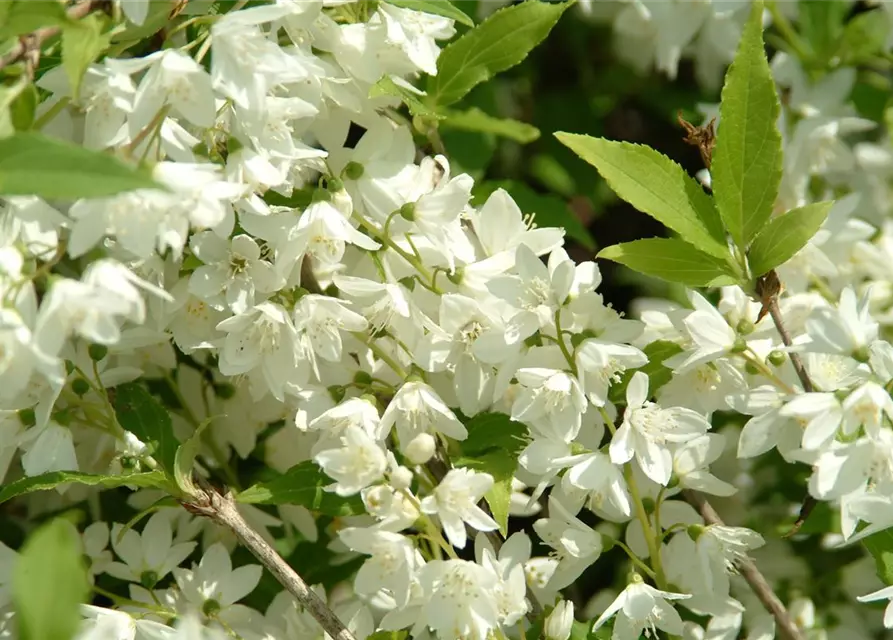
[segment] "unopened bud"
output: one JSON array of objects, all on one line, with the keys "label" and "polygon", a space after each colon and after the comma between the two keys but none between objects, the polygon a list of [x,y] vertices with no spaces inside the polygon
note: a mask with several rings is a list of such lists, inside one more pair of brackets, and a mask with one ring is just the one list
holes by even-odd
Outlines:
[{"label": "unopened bud", "polygon": [[429,433],[421,433],[412,440],[406,447],[404,452],[407,458],[414,464],[423,464],[430,460],[435,451],[436,445],[435,439]]},{"label": "unopened bud", "polygon": [[546,618],[544,629],[546,640],[569,640],[574,619],[574,606],[572,601],[562,600]]},{"label": "unopened bud", "polygon": [[413,475],[412,471],[406,467],[402,466],[398,466],[390,475],[390,483],[392,487],[398,491],[408,489],[412,483]]},{"label": "unopened bud", "polygon": [[364,175],[364,166],[359,163],[351,161],[344,168],[342,175],[351,180],[358,180]]}]

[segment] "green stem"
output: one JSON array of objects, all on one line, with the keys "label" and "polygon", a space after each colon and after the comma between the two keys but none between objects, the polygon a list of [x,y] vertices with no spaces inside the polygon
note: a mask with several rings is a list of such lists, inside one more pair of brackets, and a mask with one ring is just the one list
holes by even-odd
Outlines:
[{"label": "green stem", "polygon": [[811,57],[806,47],[799,36],[783,13],[779,9],[776,0],[769,0],[765,5],[772,18],[773,25],[800,59],[801,61],[805,61]]},{"label": "green stem", "polygon": [[66,96],[60,99],[43,114],[34,121],[31,128],[35,130],[40,130],[57,116],[70,104],[71,98]]},{"label": "green stem", "polygon": [[556,327],[557,339],[556,341],[574,376],[578,376],[578,372],[576,364],[564,340],[561,324],[561,309],[559,309],[555,312],[554,319]]},{"label": "green stem", "polygon": [[624,467],[624,473],[636,511],[636,515],[641,524],[651,560],[651,564],[655,574],[655,581],[659,589],[667,591],[667,583],[660,556],[660,549],[651,524],[650,519],[644,507],[632,469],[632,463],[627,463]]},{"label": "green stem", "polygon": [[368,346],[375,356],[377,357],[387,364],[396,374],[402,378],[406,378],[407,374],[404,368],[394,359],[386,353],[377,345],[373,339],[366,337],[363,333],[355,332],[352,334],[359,340]]},{"label": "green stem", "polygon": [[636,555],[626,544],[619,540],[614,540],[614,544],[626,552],[632,562],[643,572],[654,580],[656,579],[654,571],[649,567],[640,559]]}]

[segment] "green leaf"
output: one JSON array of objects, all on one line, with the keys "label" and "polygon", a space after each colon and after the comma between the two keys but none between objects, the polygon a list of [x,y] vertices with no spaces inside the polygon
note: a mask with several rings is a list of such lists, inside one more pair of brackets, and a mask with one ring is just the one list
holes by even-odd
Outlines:
[{"label": "green leaf", "polygon": [[376,82],[370,89],[369,94],[369,98],[374,98],[382,96],[390,96],[399,98],[407,107],[412,115],[427,118],[438,120],[444,117],[434,109],[425,104],[423,101],[425,94],[420,95],[409,89],[396,83],[390,76],[385,75]]},{"label": "green leaf", "polygon": [[535,222],[538,227],[555,227],[564,228],[568,237],[572,238],[588,249],[595,250],[595,244],[587,229],[573,212],[566,201],[553,195],[547,195],[538,193],[525,183],[509,180],[480,182],[475,185],[473,192],[475,206],[480,206],[497,188],[504,188],[512,197],[525,214],[535,214]]},{"label": "green leaf", "polygon": [[675,342],[659,340],[646,345],[643,350],[649,361],[639,369],[625,371],[619,383],[612,385],[609,392],[609,400],[615,404],[625,404],[626,390],[633,375],[636,371],[643,371],[649,378],[649,393],[653,397],[659,389],[670,381],[672,377],[672,371],[663,364],[665,360],[681,352],[682,348]]},{"label": "green leaf", "polygon": [[862,540],[863,546],[867,549],[874,559],[876,563],[876,572],[881,581],[886,585],[893,585],[893,529],[888,529],[872,535]]},{"label": "green leaf", "polygon": [[17,0],[9,6],[0,25],[0,40],[33,32],[43,27],[62,26],[75,23],[68,16],[62,3],[56,0],[45,0],[41,1],[29,0]]},{"label": "green leaf", "polygon": [[444,48],[439,55],[437,63],[438,74],[428,80],[428,93],[433,103],[442,106],[453,104],[463,97],[474,87],[495,75],[520,63],[549,33],[562,14],[573,2],[555,3],[527,0],[522,3],[498,10],[476,27],[467,32]]},{"label": "green leaf", "polygon": [[111,37],[109,34],[102,34],[103,24],[99,16],[93,14],[86,17],[74,25],[64,29],[62,33],[62,63],[69,80],[72,96],[77,100],[82,79],[89,65],[101,55],[109,46]]},{"label": "green leaf", "polygon": [[176,462],[176,457],[179,444],[173,433],[171,417],[167,411],[149,392],[146,388],[137,383],[126,383],[115,388],[114,408],[120,425],[133,434],[150,448],[151,454],[168,474],[173,476]]},{"label": "green leaf", "polygon": [[456,461],[457,466],[470,468],[490,474],[494,479],[494,485],[484,496],[494,518],[499,525],[503,536],[507,535],[510,498],[512,493],[511,482],[517,469],[518,457],[527,442],[525,426],[502,413],[484,413],[474,416],[467,424],[468,436],[460,445],[462,455]]},{"label": "green leaf", "polygon": [[722,261],[698,250],[693,245],[678,239],[650,238],[614,245],[603,249],[597,257],[612,260],[641,273],[671,282],[676,282],[691,286],[719,286],[727,284],[733,284],[736,280],[729,270],[729,266]]},{"label": "green leaf", "polygon": [[451,110],[442,112],[446,118],[440,126],[469,131],[490,133],[516,141],[522,144],[526,144],[534,141],[540,137],[540,130],[529,124],[511,119],[505,119],[492,116],[475,107],[465,111],[455,111]]},{"label": "green leaf", "polygon": [[867,62],[873,57],[883,53],[890,27],[890,21],[887,12],[881,9],[877,9],[856,15],[853,19],[847,22],[842,36],[838,53],[843,65],[856,65]]},{"label": "green leaf", "polygon": [[89,591],[86,571],[81,558],[80,545],[76,530],[64,520],[56,519],[38,529],[26,541],[14,568],[12,587],[12,598],[15,605],[19,637],[23,640],[70,640],[76,634],[81,618],[79,609],[81,604],[86,602]]},{"label": "green leaf", "polygon": [[802,249],[821,227],[826,219],[833,204],[832,202],[821,202],[804,206],[787,212],[772,219],[754,239],[748,252],[748,259],[752,277],[758,277],[784,263]]},{"label": "green leaf", "polygon": [[696,181],[692,178],[675,162],[648,146],[560,132],[555,134],[558,140],[596,168],[614,192],[637,209],[649,215],[676,232],[686,241],[707,253],[725,259],[729,257],[725,231],[711,198]]},{"label": "green leaf", "polygon": [[332,482],[319,468],[316,464],[310,461],[305,461],[288,469],[285,473],[269,481],[256,484],[238,494],[235,498],[237,502],[245,504],[292,504],[304,506],[310,510],[329,516],[340,517],[365,513],[364,504],[359,496],[342,497],[323,489]]},{"label": "green leaf", "polygon": [[782,141],[777,126],[780,106],[764,49],[762,37],[762,17],[763,5],[762,1],[753,3],[751,14],[743,33],[735,59],[727,72],[720,105],[720,121],[711,170],[714,199],[722,219],[736,244],[743,251],[771,216],[782,173]]},{"label": "green leaf", "polygon": [[[34,96],[36,91],[33,85],[23,74],[14,84],[8,85],[0,84],[0,139],[14,135],[17,127],[22,124],[23,116],[23,106],[27,106],[31,101],[30,97],[24,98],[24,104],[21,98],[27,92]],[[33,124],[33,111],[30,117]]]},{"label": "green leaf", "polygon": [[24,478],[0,487],[0,504],[18,496],[36,491],[42,491],[52,489],[70,483],[77,483],[92,486],[101,486],[105,488],[112,488],[126,485],[140,487],[162,487],[167,484],[162,473],[156,471],[126,475],[106,475],[64,471],[56,471]]},{"label": "green leaf", "polygon": [[214,417],[209,417],[199,424],[191,435],[177,450],[175,456],[175,463],[173,469],[173,475],[177,486],[188,495],[193,495],[195,492],[195,486],[192,480],[192,473],[195,460],[201,446],[201,436],[203,432],[214,419]]},{"label": "green leaf", "polygon": [[817,64],[822,67],[834,54],[843,30],[843,24],[851,7],[850,3],[839,0],[824,0],[817,2],[813,0],[799,0],[797,9],[798,31],[808,44]]},{"label": "green leaf", "polygon": [[0,141],[0,195],[36,195],[49,199],[62,199],[95,198],[113,195],[124,191],[149,188],[164,189],[154,181],[148,171],[131,167],[109,155],[39,134],[30,132],[15,134]]},{"label": "green leaf", "polygon": [[408,632],[404,630],[398,631],[378,631],[367,637],[367,640],[406,640],[408,637]]},{"label": "green leaf", "polygon": [[389,4],[399,7],[449,18],[470,27],[474,27],[474,22],[468,15],[447,0],[384,0]]}]

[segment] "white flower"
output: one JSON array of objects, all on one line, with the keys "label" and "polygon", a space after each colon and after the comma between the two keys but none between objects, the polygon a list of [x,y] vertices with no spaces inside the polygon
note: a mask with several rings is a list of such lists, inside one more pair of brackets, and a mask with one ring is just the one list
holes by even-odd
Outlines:
[{"label": "white flower", "polygon": [[582,420],[582,415],[586,408],[586,399],[578,381],[568,373],[552,369],[540,368],[522,368],[515,373],[522,388],[511,408],[511,419],[528,424],[544,437],[569,443],[579,432]]},{"label": "white flower", "polygon": [[229,553],[221,543],[215,543],[206,549],[200,563],[192,569],[174,568],[173,574],[185,601],[198,610],[212,613],[216,619],[226,624],[244,620],[251,611],[242,605],[235,604],[254,590],[260,580],[263,571],[261,565],[244,565],[233,569]]},{"label": "white flower", "polygon": [[149,518],[141,534],[131,529],[124,530],[123,526],[115,522],[111,531],[111,545],[117,555],[123,562],[111,562],[105,571],[118,579],[139,583],[150,589],[187,558],[197,544],[193,542],[174,543],[169,516],[162,512],[157,512]]},{"label": "white flower", "polygon": [[583,572],[600,557],[603,547],[602,536],[591,527],[585,524],[571,513],[553,493],[549,498],[549,517],[538,520],[534,523],[534,529],[543,541],[552,548],[558,562],[548,586],[552,589],[562,589],[573,583]]},{"label": "white flower", "polygon": [[495,256],[503,253],[509,260],[506,268],[511,268],[517,248],[522,244],[527,246],[537,255],[544,255],[561,246],[564,230],[560,228],[549,227],[537,228],[532,223],[532,218],[525,219],[516,203],[504,189],[500,188],[494,191],[480,209],[469,213],[478,240],[482,247],[486,256]]},{"label": "white flower", "polygon": [[878,337],[878,323],[873,319],[869,310],[869,300],[866,294],[858,302],[853,288],[847,287],[842,292],[837,306],[819,307],[812,312],[806,322],[806,333],[811,340],[802,347],[805,350],[832,354],[851,355],[864,353],[868,357],[868,348]]},{"label": "white flower", "polygon": [[639,465],[648,477],[659,484],[666,486],[670,479],[672,471],[672,453],[668,445],[685,443],[703,434],[711,428],[703,416],[691,410],[679,407],[665,409],[648,401],[648,376],[642,372],[636,372],[630,381],[627,391],[627,404],[622,425],[613,438],[609,450],[611,461],[616,464],[623,464],[635,457]]},{"label": "white flower", "polygon": [[589,400],[599,408],[606,404],[610,385],[620,381],[622,374],[627,370],[641,367],[648,362],[647,356],[639,349],[630,345],[620,344],[593,339],[585,339],[575,350],[575,359],[581,387]]},{"label": "white flower", "polygon": [[222,321],[216,327],[226,334],[220,353],[219,368],[224,375],[236,375],[250,373],[258,374],[276,398],[282,400],[284,387],[286,383],[304,378],[296,360],[297,334],[288,313],[279,305],[266,301],[245,312]]},{"label": "white flower", "polygon": [[885,599],[889,601],[885,610],[883,622],[885,628],[893,628],[893,586],[888,586],[874,592],[863,596],[856,597],[859,602],[872,602]]},{"label": "white flower", "polygon": [[600,452],[594,452],[585,455],[570,468],[564,477],[564,481],[579,489],[583,489],[590,492],[590,504],[597,509],[611,509],[616,511],[620,516],[629,517],[633,511],[630,496],[621,469],[611,462],[608,456]]},{"label": "white flower", "polygon": [[253,238],[244,234],[237,235],[228,242],[211,231],[205,231],[191,237],[190,245],[195,255],[205,263],[194,271],[189,280],[189,291],[209,303],[216,309],[223,309],[225,304],[236,314],[244,313],[247,309],[254,306],[256,292],[269,293],[282,287],[284,280],[276,277],[271,263],[262,257],[260,248]]},{"label": "white flower", "polygon": [[173,638],[172,628],[155,621],[139,619],[124,611],[91,605],[82,605],[81,610],[85,618],[74,640],[135,640],[139,638]]},{"label": "white flower", "polygon": [[173,115],[181,117],[198,127],[207,128],[213,126],[216,114],[215,97],[212,90],[210,77],[203,67],[189,56],[172,47],[140,58],[113,60],[105,62],[111,69],[130,74],[149,69],[140,82],[133,103],[133,110],[128,119],[131,136],[135,136],[147,126],[165,105],[170,105]]},{"label": "white flower", "polygon": [[383,589],[389,590],[400,607],[409,601],[411,582],[423,562],[419,553],[408,538],[401,534],[367,528],[351,528],[339,530],[339,537],[351,550],[370,555],[359,570],[354,580],[354,585],[359,593],[372,595]]},{"label": "white flower", "polygon": [[681,322],[694,344],[694,349],[685,351],[669,359],[666,364],[673,369],[675,373],[681,374],[697,366],[714,360],[728,353],[734,346],[737,338],[735,330],[730,327],[725,319],[713,305],[696,292],[691,291],[688,296],[695,309]]},{"label": "white flower", "polygon": [[419,581],[426,594],[430,594],[420,616],[424,625],[435,631],[442,640],[461,638],[469,640],[486,640],[492,631],[498,627],[498,611],[495,596],[497,582],[494,574],[475,563],[462,560],[435,561],[425,565],[419,573]]},{"label": "white flower", "polygon": [[276,256],[276,269],[286,277],[296,265],[300,263],[305,255],[309,255],[324,266],[337,265],[343,259],[346,243],[352,244],[368,251],[375,251],[381,247],[376,241],[354,228],[342,212],[330,202],[322,200],[310,205],[299,217],[295,226],[289,230],[286,238]]},{"label": "white flower", "polygon": [[314,459],[327,475],[337,481],[328,488],[341,496],[353,495],[382,478],[387,466],[387,458],[382,448],[365,430],[353,425],[348,425],[340,438],[342,447],[323,450],[315,455]]},{"label": "white flower", "polygon": [[613,640],[636,640],[643,631],[654,635],[659,628],[671,635],[681,635],[683,623],[678,613],[668,600],[678,600],[690,598],[689,594],[672,593],[659,590],[647,585],[639,578],[627,586],[625,590],[619,595],[593,625],[593,631],[597,630],[612,616],[617,615],[614,623]]},{"label": "white flower", "polygon": [[508,275],[493,279],[487,285],[491,293],[507,301],[515,307],[533,315],[541,327],[548,327],[553,321],[555,312],[562,306],[570,293],[575,271],[574,264],[563,249],[556,249],[550,255],[548,265],[543,264],[531,248],[523,243],[516,248],[515,261],[516,275]]},{"label": "white flower", "polygon": [[52,471],[77,471],[79,468],[74,446],[71,429],[50,420],[45,426],[35,426],[29,429],[20,436],[19,445],[24,452],[21,462],[26,476],[35,476]]},{"label": "white flower", "polygon": [[466,541],[465,523],[480,531],[490,531],[498,529],[498,524],[485,512],[477,504],[486,492],[492,487],[494,480],[492,476],[486,473],[478,473],[466,468],[454,468],[449,471],[435,489],[433,495],[427,496],[421,502],[422,513],[438,515],[448,540],[457,548],[464,548]]},{"label": "white flower", "polygon": [[341,331],[357,332],[365,330],[368,326],[366,319],[347,308],[346,303],[324,295],[310,294],[303,296],[295,306],[293,315],[299,342],[304,351],[304,355],[309,357],[318,378],[319,372],[316,355],[330,362],[340,362],[342,355],[342,342]]},{"label": "white flower", "polygon": [[679,478],[679,486],[718,496],[730,496],[737,491],[735,487],[714,476],[708,467],[722,455],[724,447],[724,437],[719,434],[708,433],[692,440],[677,448],[673,455],[673,473]]},{"label": "white flower", "polygon": [[706,588],[718,598],[723,598],[729,594],[729,573],[737,571],[735,564],[746,558],[749,550],[763,546],[765,542],[762,536],[752,530],[740,527],[730,527],[722,525],[710,525],[701,531],[696,540],[697,555]]},{"label": "white flower", "polygon": [[414,65],[420,70],[430,75],[437,75],[436,62],[439,52],[435,39],[448,39],[454,35],[453,20],[413,10],[401,8],[383,3],[378,9],[386,25],[388,41],[399,46]]},{"label": "white flower", "polygon": [[383,413],[377,435],[378,440],[384,440],[395,425],[401,448],[405,448],[420,434],[441,433],[456,440],[464,440],[467,436],[467,431],[464,426],[430,386],[420,381],[409,381],[400,388]]}]

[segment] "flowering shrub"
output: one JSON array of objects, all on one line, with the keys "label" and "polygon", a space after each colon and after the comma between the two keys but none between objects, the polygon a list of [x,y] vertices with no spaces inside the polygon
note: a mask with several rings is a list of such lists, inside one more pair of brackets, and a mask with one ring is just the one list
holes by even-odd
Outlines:
[{"label": "flowering shrub", "polygon": [[[874,638],[893,625],[893,600],[893,377],[889,139],[880,119],[859,116],[851,94],[859,72],[889,91],[890,4],[642,1],[559,3],[530,0],[477,12],[446,0],[17,0],[0,4],[0,214],[3,222],[0,260],[0,637],[37,640],[198,639],[607,638]],[[474,178],[451,161],[440,132],[457,130],[530,143],[539,129],[463,103],[473,89],[521,63],[560,21],[610,20],[621,60],[675,78],[685,58],[706,92],[723,87],[703,124],[680,119],[680,135],[697,148],[704,168],[694,177],[652,147],[567,131],[547,132],[589,164],[617,196],[671,232],[601,248],[597,257],[685,288],[677,300],[640,299],[629,317],[604,300],[596,261],[574,262],[565,249],[566,234],[590,242],[579,222],[543,226],[502,187],[478,191]]]}]

